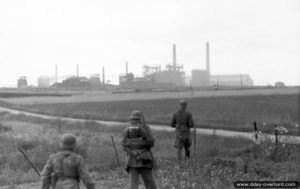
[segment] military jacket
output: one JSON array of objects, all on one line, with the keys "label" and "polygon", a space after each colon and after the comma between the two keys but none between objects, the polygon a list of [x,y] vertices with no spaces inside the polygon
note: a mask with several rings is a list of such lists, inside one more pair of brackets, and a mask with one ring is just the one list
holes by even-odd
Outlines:
[{"label": "military jacket", "polygon": [[[137,124],[135,125],[131,125],[125,129],[122,140],[122,145],[124,150],[128,153],[127,168],[130,167],[138,168],[139,167],[152,168],[154,159],[152,155],[151,151],[150,151],[154,144],[154,139],[150,129],[148,125],[145,125]],[[144,155],[148,156],[146,158],[150,160],[149,163],[147,163],[143,162],[139,155]]]},{"label": "military jacket", "polygon": [[194,127],[194,122],[191,113],[185,110],[180,110],[173,115],[170,125],[172,127],[176,128],[176,133],[179,134],[184,133],[188,133],[190,132],[190,128]]},{"label": "military jacket", "polygon": [[51,179],[53,179],[53,175],[55,175],[56,179],[55,189],[79,189],[79,183],[81,179],[88,189],[94,189],[95,185],[88,171],[87,166],[82,156],[76,154],[70,151],[62,151],[55,154],[51,155],[49,159],[43,169],[41,174],[42,180],[42,189],[49,189],[51,184]]}]

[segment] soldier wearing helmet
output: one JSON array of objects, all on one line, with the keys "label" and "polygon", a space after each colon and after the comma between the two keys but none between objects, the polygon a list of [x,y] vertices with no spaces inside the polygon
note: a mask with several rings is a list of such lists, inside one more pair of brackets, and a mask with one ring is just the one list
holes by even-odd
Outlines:
[{"label": "soldier wearing helmet", "polygon": [[155,161],[151,151],[151,149],[154,145],[154,139],[149,126],[145,124],[143,113],[137,110],[131,113],[130,120],[130,125],[126,129],[123,135],[122,142],[123,149],[127,152],[128,156],[128,160],[126,170],[129,174],[130,180],[130,189],[138,189],[138,185],[139,175],[141,175],[143,179],[146,189],[156,189],[156,185],[153,177],[152,170],[155,166]]},{"label": "soldier wearing helmet", "polygon": [[75,154],[74,151],[76,147],[76,137],[72,134],[67,133],[62,136],[61,145],[62,151],[52,155],[50,157],[43,169],[41,175],[42,185],[41,189],[49,189],[51,185],[53,189],[79,189],[80,179],[86,185],[87,189],[95,189],[95,185],[88,171],[87,166],[82,156]]},{"label": "soldier wearing helmet", "polygon": [[190,128],[194,127],[194,123],[191,112],[186,111],[187,106],[187,102],[184,100],[180,100],[179,102],[180,108],[173,116],[170,125],[172,126],[171,127],[175,128],[176,137],[175,140],[175,148],[177,148],[177,158],[179,163],[181,162],[182,158],[182,150],[184,147],[187,160],[190,156],[190,147],[192,143],[191,141],[191,137]]}]

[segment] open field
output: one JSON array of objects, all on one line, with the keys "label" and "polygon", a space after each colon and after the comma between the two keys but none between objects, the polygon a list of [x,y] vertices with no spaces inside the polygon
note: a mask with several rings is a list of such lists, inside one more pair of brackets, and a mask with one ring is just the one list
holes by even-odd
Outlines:
[{"label": "open field", "polygon": [[30,97],[42,97],[40,96],[45,97],[45,96],[49,97],[59,97],[72,96],[69,94],[51,93],[23,93],[15,92],[17,93],[11,92],[0,92],[0,98],[13,98]]},{"label": "open field", "polygon": [[[99,91],[95,90],[87,91],[77,90],[73,91],[67,90],[59,90],[51,89],[47,90],[43,89],[33,89],[33,91],[29,90],[21,90],[18,92],[25,93],[55,93],[73,95],[64,97],[44,96],[10,98],[0,98],[0,100],[11,103],[18,104],[34,104],[57,103],[67,103],[90,102],[106,102],[117,101],[140,100],[146,100],[169,99],[188,98],[207,97],[236,96],[246,96],[269,95],[279,95],[296,94],[300,94],[300,87],[288,87],[284,88],[268,88],[260,89],[226,90],[195,90],[192,97],[190,91],[168,92],[147,92],[127,93],[123,93],[113,94],[113,91]],[[12,92],[17,93],[19,90],[13,90]],[[7,90],[0,90],[0,92],[4,92]]]},{"label": "open field", "polygon": [[[197,153],[192,155],[195,160],[181,168],[176,167],[175,154],[173,146],[173,133],[163,132],[154,132],[156,143],[153,152],[158,161],[160,169],[155,172],[155,177],[159,188],[165,189],[174,188],[233,188],[233,182],[239,180],[299,180],[300,176],[298,171],[300,168],[300,153],[298,145],[279,145],[276,151],[273,144],[266,142],[258,146],[253,144],[252,141],[246,140],[239,138],[227,138],[212,136],[207,136],[199,135],[197,138]],[[110,139],[110,135],[114,136],[122,165],[124,166],[125,153],[121,150],[120,139],[124,127],[107,127],[94,122],[74,123],[58,120],[48,120],[20,115],[14,115],[6,113],[1,113],[0,118],[1,122],[0,127],[0,151],[0,185],[12,185],[29,182],[34,182],[39,180],[28,164],[17,150],[17,146],[23,148],[37,167],[41,170],[48,156],[59,149],[58,144],[59,136],[66,132],[73,132],[79,139],[79,145],[77,152],[87,158],[89,168],[97,182],[97,188],[123,188],[127,186],[128,180],[126,172],[121,173],[116,162]],[[22,189],[37,189],[40,183],[36,183],[20,185]]]},{"label": "open field", "polygon": [[[223,129],[241,131],[253,131],[253,121],[258,122],[260,131],[269,133],[274,132],[274,124],[288,128],[288,134],[296,135],[300,134],[299,126],[300,120],[300,94],[287,94],[285,95],[263,95],[241,96],[204,97],[198,98],[190,98],[187,100],[189,104],[189,109],[193,114],[196,125],[201,128],[208,128]],[[138,109],[143,111],[148,122],[154,124],[163,124],[168,125],[174,112],[178,107],[178,99],[160,99],[156,100],[139,100],[103,102],[91,102],[39,104],[12,104],[2,103],[3,106],[8,106],[33,112],[41,113],[60,116],[78,118],[102,120],[128,121],[129,115],[132,110]]]}]

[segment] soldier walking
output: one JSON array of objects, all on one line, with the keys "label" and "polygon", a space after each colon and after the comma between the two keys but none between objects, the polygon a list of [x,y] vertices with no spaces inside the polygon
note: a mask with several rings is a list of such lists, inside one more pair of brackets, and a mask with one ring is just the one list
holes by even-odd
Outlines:
[{"label": "soldier walking", "polygon": [[130,180],[130,184],[129,189],[138,189],[138,185],[139,175],[141,175],[143,179],[146,189],[156,189],[156,185],[153,176],[152,171],[155,166],[155,161],[151,151],[151,149],[154,145],[154,139],[149,126],[145,124],[143,115],[141,111],[133,111],[130,117],[131,123],[126,129],[123,135],[122,142],[123,149],[127,152],[128,156],[128,160],[126,170],[129,174]]},{"label": "soldier walking", "polygon": [[80,180],[82,180],[85,185],[88,189],[95,189],[95,185],[88,171],[87,166],[82,156],[75,154],[74,151],[76,147],[76,137],[72,134],[64,134],[61,143],[62,151],[52,155],[50,157],[43,169],[41,175],[42,185],[41,189],[49,189],[51,185],[53,189],[79,189]]},{"label": "soldier walking", "polygon": [[186,160],[189,159],[190,155],[190,147],[192,143],[191,139],[191,135],[190,128],[194,127],[194,123],[191,112],[186,111],[187,106],[187,102],[184,100],[180,100],[179,105],[180,103],[180,107],[179,111],[174,114],[171,123],[170,122],[171,127],[176,128],[175,132],[176,136],[175,141],[175,148],[177,148],[177,158],[179,163],[181,163],[182,159],[182,150],[184,147],[185,151],[185,154]]}]

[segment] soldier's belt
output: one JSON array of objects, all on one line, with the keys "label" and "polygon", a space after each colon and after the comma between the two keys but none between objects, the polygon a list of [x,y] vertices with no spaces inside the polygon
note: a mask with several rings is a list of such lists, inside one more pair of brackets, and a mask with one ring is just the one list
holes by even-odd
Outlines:
[{"label": "soldier's belt", "polygon": [[70,179],[76,180],[78,183],[80,181],[79,177],[67,176],[60,176],[59,178],[58,176],[58,181],[62,181]]}]

